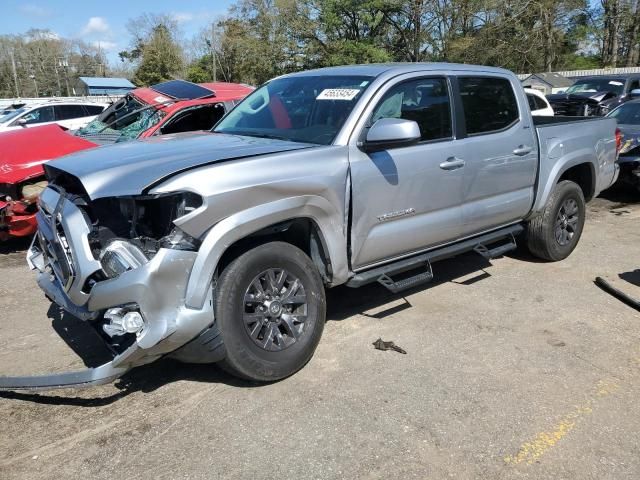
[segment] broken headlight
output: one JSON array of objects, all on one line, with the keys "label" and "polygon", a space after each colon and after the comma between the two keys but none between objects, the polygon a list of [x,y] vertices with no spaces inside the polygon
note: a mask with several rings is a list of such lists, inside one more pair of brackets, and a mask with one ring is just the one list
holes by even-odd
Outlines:
[{"label": "broken headlight", "polygon": [[98,199],[91,204],[90,214],[94,227],[92,237],[94,250],[102,258],[103,249],[115,240],[125,240],[141,250],[149,259],[153,257],[159,248],[168,248],[186,250],[194,250],[198,248],[199,242],[185,233],[174,224],[176,220],[190,214],[202,205],[203,201],[199,195],[189,192],[174,192],[160,195],[146,195],[131,197],[113,197]]},{"label": "broken headlight", "polygon": [[200,245],[200,241],[196,238],[192,237],[178,227],[175,227],[170,234],[160,240],[160,247],[165,248],[179,250],[194,251],[198,249]]},{"label": "broken headlight", "polygon": [[121,240],[114,240],[109,243],[107,247],[103,249],[100,255],[100,260],[102,268],[106,275],[110,278],[114,278],[127,271],[135,269],[148,262],[147,257],[141,249],[129,242]]}]

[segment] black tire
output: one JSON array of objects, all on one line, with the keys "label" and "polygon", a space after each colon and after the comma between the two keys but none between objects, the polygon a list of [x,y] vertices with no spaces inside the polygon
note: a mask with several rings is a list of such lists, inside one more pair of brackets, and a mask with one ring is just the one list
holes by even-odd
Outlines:
[{"label": "black tire", "polygon": [[[548,261],[558,261],[567,258],[578,244],[584,226],[586,209],[583,192],[577,184],[569,180],[565,180],[558,183],[553,190],[542,214],[533,219],[528,223],[527,232],[527,242],[529,251],[535,256]],[[569,216],[565,213],[573,211],[573,206],[576,206],[575,217],[575,223],[573,220],[574,216]],[[558,227],[566,232],[559,232]]]},{"label": "black tire", "polygon": [[[305,253],[291,244],[280,242],[271,242],[251,249],[237,258],[224,269],[217,284],[215,315],[221,329],[226,355],[219,365],[231,374],[249,380],[265,382],[280,380],[298,371],[310,360],[321,338],[326,318],[326,303],[324,286],[317,268]],[[278,292],[277,295],[266,294],[273,300],[280,297],[279,292],[297,291],[277,303],[282,313],[279,317],[271,316],[272,301],[270,305],[257,299],[266,298],[261,294],[249,294],[250,289],[255,292],[256,281],[262,286],[267,285],[263,292]],[[286,272],[287,276],[281,288],[271,288],[268,277],[262,273],[273,272]],[[293,298],[306,300],[304,305],[284,305]],[[261,315],[261,319],[251,324],[245,321],[245,313],[249,319],[251,315]],[[293,316],[304,321],[296,324],[295,335],[290,327]],[[258,328],[262,320],[261,335],[253,336],[254,328]],[[298,312],[304,307],[306,315],[291,313],[295,307]],[[268,336],[274,340],[266,347],[257,343],[269,343]],[[255,298],[251,303],[246,301],[247,297]],[[265,314],[257,309],[267,309]],[[288,322],[280,319],[287,316]],[[284,345],[278,338],[285,339]],[[276,281],[281,280],[278,273]],[[295,284],[294,278],[300,282]]]}]

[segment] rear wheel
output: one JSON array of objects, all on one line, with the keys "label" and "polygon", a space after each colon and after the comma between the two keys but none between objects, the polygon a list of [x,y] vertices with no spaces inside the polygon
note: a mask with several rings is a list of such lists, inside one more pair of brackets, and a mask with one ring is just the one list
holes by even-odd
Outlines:
[{"label": "rear wheel", "polygon": [[551,261],[559,261],[569,256],[576,246],[580,238],[584,225],[586,208],[582,190],[577,184],[571,181],[566,180],[558,183],[555,187],[542,214],[528,222],[527,241],[530,252],[537,257]]},{"label": "rear wheel", "polygon": [[237,376],[247,379],[261,381],[275,381],[286,377],[296,372],[308,362],[318,345],[325,324],[326,306],[324,286],[316,267],[306,254],[293,245],[282,242],[273,242],[256,247],[241,255],[226,267],[219,279],[216,297],[215,315],[221,329],[227,357],[220,364],[224,369]]}]

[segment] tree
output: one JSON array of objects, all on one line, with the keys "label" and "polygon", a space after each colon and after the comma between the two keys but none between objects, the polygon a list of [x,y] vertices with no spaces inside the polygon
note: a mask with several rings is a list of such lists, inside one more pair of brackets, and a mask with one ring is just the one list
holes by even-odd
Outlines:
[{"label": "tree", "polygon": [[141,46],[141,59],[140,64],[135,72],[134,78],[134,82],[139,85],[150,85],[174,78],[179,75],[183,67],[183,61],[181,48],[174,40],[168,28],[163,24],[159,24],[154,29],[148,42]]}]

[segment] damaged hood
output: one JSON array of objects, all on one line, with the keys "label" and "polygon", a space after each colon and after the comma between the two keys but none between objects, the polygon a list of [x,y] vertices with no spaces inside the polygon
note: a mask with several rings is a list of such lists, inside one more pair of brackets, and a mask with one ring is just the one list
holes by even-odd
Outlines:
[{"label": "damaged hood", "polygon": [[42,164],[52,159],[71,153],[96,147],[96,143],[71,135],[67,130],[57,125],[53,124],[44,126],[27,128],[0,133],[0,183],[14,184],[43,174]]},{"label": "damaged hood", "polygon": [[60,170],[67,173],[80,180],[91,199],[142,194],[152,186],[178,173],[200,166],[235,159],[314,147],[316,145],[279,140],[204,132],[196,132],[161,136],[104,147],[68,156],[48,164],[45,169],[49,179],[54,179]]},{"label": "damaged hood", "polygon": [[588,92],[577,94],[568,94],[564,93],[560,94],[553,94],[545,96],[550,103],[554,102],[567,101],[578,101],[582,102],[591,101],[599,102],[616,96],[616,94],[612,92],[608,91],[601,91],[597,92]]}]

